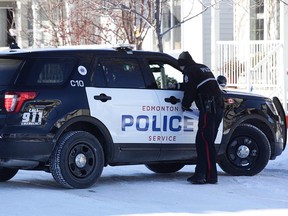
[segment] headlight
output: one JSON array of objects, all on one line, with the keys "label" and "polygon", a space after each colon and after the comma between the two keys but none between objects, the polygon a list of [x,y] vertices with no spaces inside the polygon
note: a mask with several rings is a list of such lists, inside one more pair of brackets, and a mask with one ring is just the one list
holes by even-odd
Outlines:
[{"label": "headlight", "polygon": [[271,111],[274,115],[278,116],[278,114],[276,108],[271,100],[267,101],[266,102],[267,107],[271,110]]}]

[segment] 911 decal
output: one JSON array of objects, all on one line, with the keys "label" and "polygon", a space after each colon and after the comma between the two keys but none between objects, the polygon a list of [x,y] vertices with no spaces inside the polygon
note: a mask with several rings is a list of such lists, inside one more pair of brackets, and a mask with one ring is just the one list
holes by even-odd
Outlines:
[{"label": "911 decal", "polygon": [[29,111],[24,113],[23,114],[22,118],[21,125],[41,125],[43,116],[43,110],[40,110],[36,108],[37,109],[29,109]]}]

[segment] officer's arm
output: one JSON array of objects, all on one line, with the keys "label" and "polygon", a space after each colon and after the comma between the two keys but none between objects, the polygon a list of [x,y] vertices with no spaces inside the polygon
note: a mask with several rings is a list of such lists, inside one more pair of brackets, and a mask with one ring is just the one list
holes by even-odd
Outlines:
[{"label": "officer's arm", "polygon": [[190,108],[193,102],[196,98],[197,88],[193,82],[191,81],[186,82],[188,83],[183,83],[184,90],[184,94],[182,102],[182,109],[186,110]]}]

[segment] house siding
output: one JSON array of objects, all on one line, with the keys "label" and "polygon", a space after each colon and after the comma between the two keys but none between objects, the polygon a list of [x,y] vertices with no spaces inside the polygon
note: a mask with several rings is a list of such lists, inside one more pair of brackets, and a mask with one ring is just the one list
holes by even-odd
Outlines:
[{"label": "house siding", "polygon": [[219,15],[220,27],[219,39],[223,41],[229,40],[233,40],[234,39],[233,28],[233,7],[230,2],[230,4],[229,4],[224,1],[225,2],[220,2],[220,11]]},{"label": "house siding", "polygon": [[[233,40],[234,35],[233,32],[233,6],[224,1],[219,3],[219,9],[215,9],[215,15],[212,15],[212,14],[211,10],[213,10],[213,7],[212,9],[208,10],[203,13],[203,63],[210,67],[213,67],[211,58],[212,52],[211,54],[212,46],[212,41],[216,41],[220,40],[223,41],[229,40]],[[215,35],[212,35],[212,25],[215,25],[216,30]],[[212,16],[216,16],[214,18],[216,23],[212,23],[211,24]]]},{"label": "house siding", "polygon": [[206,11],[205,11],[203,15],[203,51],[203,63],[209,67],[211,67],[211,10],[210,9]]}]

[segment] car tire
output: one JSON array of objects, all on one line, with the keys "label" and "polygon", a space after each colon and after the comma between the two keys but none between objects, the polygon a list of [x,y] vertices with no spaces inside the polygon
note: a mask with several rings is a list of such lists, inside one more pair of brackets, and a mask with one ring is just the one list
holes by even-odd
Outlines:
[{"label": "car tire", "polygon": [[100,143],[96,137],[91,134],[87,132],[81,131],[74,131],[63,134],[60,138],[50,158],[50,170],[55,181],[61,185],[67,188],[85,188],[89,187],[95,183],[98,179],[102,173],[104,165],[104,156],[102,147]]},{"label": "car tire", "polygon": [[9,180],[15,176],[17,174],[18,170],[19,169],[15,169],[0,167],[0,182],[4,182]]},{"label": "car tire", "polygon": [[246,124],[242,124],[235,130],[226,148],[225,154],[221,155],[219,158],[218,163],[222,170],[227,173],[231,175],[238,176],[252,176],[257,174],[263,170],[269,161],[271,154],[271,149],[270,144],[265,134],[261,130],[256,127],[252,125]]},{"label": "car tire", "polygon": [[156,173],[173,173],[178,171],[182,169],[185,165],[186,164],[176,163],[156,163],[158,164],[154,163],[156,164],[146,164],[145,166],[150,170]]}]

